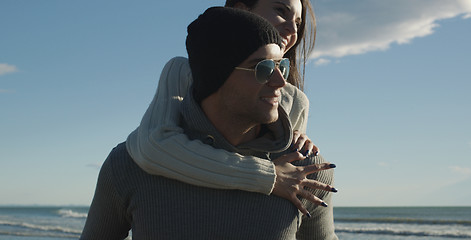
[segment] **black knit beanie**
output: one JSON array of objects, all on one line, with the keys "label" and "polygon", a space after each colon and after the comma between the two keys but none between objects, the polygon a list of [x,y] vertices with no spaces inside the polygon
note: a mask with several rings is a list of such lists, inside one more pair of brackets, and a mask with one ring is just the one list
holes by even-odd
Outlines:
[{"label": "black knit beanie", "polygon": [[219,89],[230,75],[235,67],[239,65],[262,46],[273,43],[278,44],[281,48],[281,38],[277,30],[267,21],[261,17],[247,11],[232,8],[218,7],[213,7],[208,9],[187,27],[188,34],[186,41],[186,46],[188,54],[189,62],[193,78],[193,96],[198,103]]}]

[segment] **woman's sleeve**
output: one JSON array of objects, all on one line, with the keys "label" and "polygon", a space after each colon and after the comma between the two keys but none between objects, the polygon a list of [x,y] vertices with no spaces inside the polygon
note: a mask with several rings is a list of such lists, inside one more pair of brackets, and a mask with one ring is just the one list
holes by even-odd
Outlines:
[{"label": "woman's sleeve", "polygon": [[150,174],[163,176],[190,184],[211,188],[226,189],[235,189],[270,194],[274,186],[276,177],[274,164],[270,161],[252,156],[246,156],[211,147],[198,140],[189,140],[179,125],[181,118],[180,114],[181,102],[191,84],[191,73],[187,58],[177,57],[170,60],[163,69],[156,94],[145,114],[139,127],[129,135],[126,144],[129,153],[137,164],[145,171]]}]

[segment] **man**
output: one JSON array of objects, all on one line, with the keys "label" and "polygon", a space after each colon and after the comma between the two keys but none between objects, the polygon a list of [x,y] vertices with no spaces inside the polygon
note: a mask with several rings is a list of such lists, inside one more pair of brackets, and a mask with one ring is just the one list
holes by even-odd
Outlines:
[{"label": "man", "polygon": [[[280,89],[286,84],[285,79],[289,70],[289,61],[283,58],[281,39],[276,29],[263,19],[246,11],[224,8],[210,8],[188,27],[187,46],[189,61],[194,81],[193,86],[182,104],[183,128],[190,138],[199,140],[215,147],[242,154],[262,157],[269,160],[272,153],[280,153],[286,150],[291,142],[292,129],[285,112],[279,105]],[[123,143],[114,148],[102,167],[95,195],[81,239],[124,239],[130,229],[134,239],[327,239],[337,239],[333,227],[332,207],[318,207],[307,201],[303,201],[312,214],[310,218],[304,217],[290,201],[279,197],[235,190],[220,190],[194,186],[160,176],[149,175],[135,164]],[[332,171],[316,172],[313,177],[328,184],[332,182]],[[307,165],[322,159],[313,156],[297,164]],[[330,203],[330,194],[324,190],[315,194]]]}]

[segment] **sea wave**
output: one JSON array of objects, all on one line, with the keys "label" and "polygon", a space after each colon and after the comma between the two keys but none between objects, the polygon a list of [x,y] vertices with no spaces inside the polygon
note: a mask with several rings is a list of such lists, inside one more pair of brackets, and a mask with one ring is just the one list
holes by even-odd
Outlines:
[{"label": "sea wave", "polygon": [[80,237],[80,235],[74,234],[64,234],[52,233],[44,232],[46,233],[30,232],[15,232],[0,230],[0,235],[14,236],[29,237],[38,237],[57,238],[67,238],[76,239]]},{"label": "sea wave", "polygon": [[60,209],[59,211],[58,209],[58,214],[63,217],[78,218],[85,218],[87,217],[87,213],[84,213],[76,212],[70,209]]},{"label": "sea wave", "polygon": [[440,225],[456,225],[471,226],[471,221],[467,220],[446,220],[428,219],[424,219],[402,218],[335,218],[335,222],[342,222],[365,223],[395,223],[402,224],[417,224]]},{"label": "sea wave", "polygon": [[471,233],[455,232],[448,232],[428,231],[398,230],[386,228],[360,228],[336,227],[336,232],[341,233],[369,234],[387,235],[402,236],[408,236],[431,237],[439,237],[450,238],[467,239],[471,239]]},{"label": "sea wave", "polygon": [[40,225],[22,222],[6,221],[0,220],[0,225],[7,226],[23,228],[29,230],[38,230],[48,232],[62,233],[69,234],[80,234],[81,230],[72,229],[59,226],[52,226]]}]

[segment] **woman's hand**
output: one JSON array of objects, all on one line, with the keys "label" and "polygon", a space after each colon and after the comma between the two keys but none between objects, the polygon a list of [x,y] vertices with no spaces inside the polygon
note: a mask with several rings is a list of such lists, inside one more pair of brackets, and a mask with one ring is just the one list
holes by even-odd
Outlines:
[{"label": "woman's hand", "polygon": [[308,138],[306,134],[302,133],[297,130],[296,129],[293,133],[292,149],[295,151],[299,152],[306,157],[312,153],[317,156],[319,152],[319,150],[317,146],[315,146],[313,142]]},{"label": "woman's hand", "polygon": [[327,163],[307,165],[308,166],[294,166],[291,162],[304,159],[306,157],[298,152],[294,152],[282,156],[274,160],[275,168],[277,174],[274,188],[272,194],[282,197],[290,201],[306,216],[310,217],[309,213],[302,203],[297,197],[298,195],[317,205],[327,207],[327,204],[322,200],[303,188],[306,187],[333,192],[337,192],[337,189],[327,184],[314,180],[306,178],[306,176],[312,173],[333,168],[336,168],[335,164]]}]

